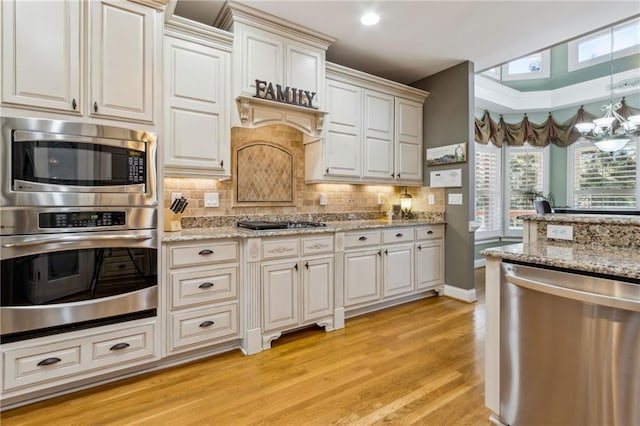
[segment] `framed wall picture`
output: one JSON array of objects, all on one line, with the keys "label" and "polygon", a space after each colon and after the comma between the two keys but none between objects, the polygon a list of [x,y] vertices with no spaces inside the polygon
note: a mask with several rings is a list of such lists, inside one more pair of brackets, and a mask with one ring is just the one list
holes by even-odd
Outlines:
[{"label": "framed wall picture", "polygon": [[463,162],[467,162],[467,155],[466,142],[454,144],[432,148],[428,148],[426,151],[426,162],[427,166],[443,165]]}]

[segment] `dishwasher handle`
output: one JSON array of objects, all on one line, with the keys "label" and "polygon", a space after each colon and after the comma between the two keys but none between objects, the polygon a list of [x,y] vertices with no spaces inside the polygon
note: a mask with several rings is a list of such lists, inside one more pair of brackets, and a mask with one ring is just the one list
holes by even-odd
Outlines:
[{"label": "dishwasher handle", "polygon": [[505,274],[505,278],[509,283],[532,290],[557,296],[582,302],[605,306],[613,308],[622,309],[631,311],[640,312],[640,300],[629,299],[618,297],[614,297],[576,290],[541,282],[509,274]]}]

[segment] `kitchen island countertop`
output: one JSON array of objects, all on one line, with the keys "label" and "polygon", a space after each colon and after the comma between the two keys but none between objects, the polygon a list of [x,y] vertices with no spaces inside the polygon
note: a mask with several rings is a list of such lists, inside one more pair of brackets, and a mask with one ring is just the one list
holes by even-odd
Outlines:
[{"label": "kitchen island countertop", "polygon": [[640,250],[636,249],[625,248],[587,244],[578,244],[574,242],[548,241],[537,241],[521,243],[486,249],[481,252],[483,256],[522,262],[530,264],[561,268],[585,272],[609,275],[637,280],[640,280]]},{"label": "kitchen island countertop", "polygon": [[242,238],[268,237],[307,234],[318,234],[330,232],[340,232],[371,229],[379,229],[401,227],[409,227],[435,225],[443,224],[446,222],[420,219],[400,220],[394,220],[390,222],[381,219],[379,220],[355,220],[326,222],[327,226],[316,228],[300,228],[268,230],[251,230],[243,228],[231,227],[189,228],[174,232],[164,232],[161,241],[164,242],[191,241],[207,239]]}]

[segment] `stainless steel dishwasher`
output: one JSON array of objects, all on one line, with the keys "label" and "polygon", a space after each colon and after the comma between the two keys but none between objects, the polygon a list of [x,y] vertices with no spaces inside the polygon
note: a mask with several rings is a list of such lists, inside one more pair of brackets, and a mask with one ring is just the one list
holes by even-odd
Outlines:
[{"label": "stainless steel dishwasher", "polygon": [[640,425],[640,281],[627,282],[611,277],[598,277],[503,262],[501,283],[500,364],[500,421],[514,426],[527,425]]}]

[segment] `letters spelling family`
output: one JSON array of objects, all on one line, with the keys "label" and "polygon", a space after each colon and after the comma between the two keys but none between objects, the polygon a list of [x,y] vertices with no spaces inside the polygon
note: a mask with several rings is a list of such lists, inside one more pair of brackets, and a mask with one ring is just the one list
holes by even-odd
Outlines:
[{"label": "letters spelling family", "polygon": [[256,79],[256,92],[255,97],[285,103],[317,109],[312,103],[313,99],[317,92],[311,92],[301,89],[285,87],[283,91],[282,85],[276,84],[275,87],[275,91],[272,83],[265,81]]}]

